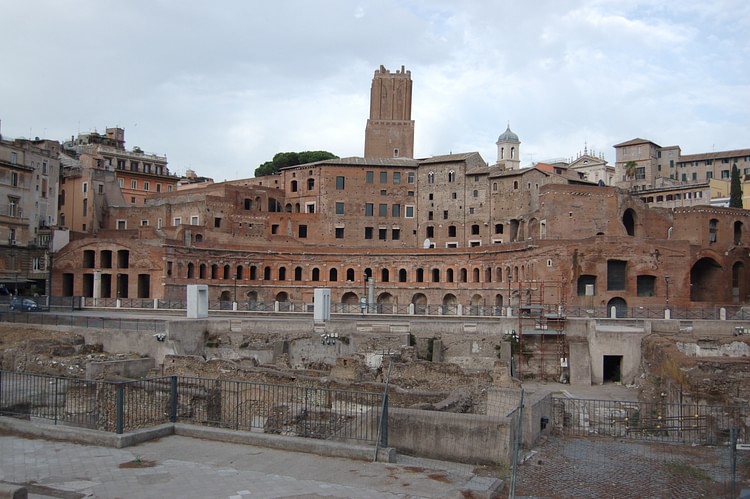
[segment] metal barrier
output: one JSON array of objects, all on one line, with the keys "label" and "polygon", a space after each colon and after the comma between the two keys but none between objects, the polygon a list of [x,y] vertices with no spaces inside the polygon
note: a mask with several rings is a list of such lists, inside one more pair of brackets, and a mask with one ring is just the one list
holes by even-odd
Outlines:
[{"label": "metal barrier", "polygon": [[124,382],[93,381],[5,371],[0,371],[0,415],[27,418],[40,418],[63,424],[119,433],[171,422],[179,422],[216,427],[322,439],[335,439],[375,443],[384,394],[306,386],[276,385],[263,383],[173,376]]},{"label": "metal barrier", "polygon": [[747,441],[747,423],[748,409],[737,406],[714,406],[695,404],[675,404],[560,398],[554,397],[553,401],[555,430],[563,435],[574,436],[608,436],[620,438],[669,442],[703,444],[717,444],[726,442],[732,428],[739,429],[740,441]]}]

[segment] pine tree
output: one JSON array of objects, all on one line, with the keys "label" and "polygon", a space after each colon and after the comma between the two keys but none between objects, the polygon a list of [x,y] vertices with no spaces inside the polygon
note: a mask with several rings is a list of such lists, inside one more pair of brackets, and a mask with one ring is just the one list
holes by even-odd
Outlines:
[{"label": "pine tree", "polygon": [[743,198],[742,187],[740,179],[740,174],[735,161],[732,168],[731,175],[730,194],[729,207],[736,208],[743,208]]}]

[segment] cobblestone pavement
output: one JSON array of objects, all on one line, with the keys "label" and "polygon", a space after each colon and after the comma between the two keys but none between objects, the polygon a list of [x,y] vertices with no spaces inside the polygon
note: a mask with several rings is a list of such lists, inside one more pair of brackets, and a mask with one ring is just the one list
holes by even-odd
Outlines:
[{"label": "cobblestone pavement", "polygon": [[[531,498],[705,498],[730,497],[731,477],[729,448],[629,441],[599,438],[550,437],[519,467],[516,496]],[[737,477],[736,494],[750,483],[750,456],[740,451],[737,455]]]},{"label": "cobblestone pavement", "polygon": [[180,436],[172,436],[122,449],[84,445],[3,434],[0,438],[0,482],[28,486],[30,499],[52,498],[75,499],[90,498],[230,498],[360,498],[364,499],[466,497],[465,492],[483,487],[482,478],[420,467],[358,461],[197,439]]}]

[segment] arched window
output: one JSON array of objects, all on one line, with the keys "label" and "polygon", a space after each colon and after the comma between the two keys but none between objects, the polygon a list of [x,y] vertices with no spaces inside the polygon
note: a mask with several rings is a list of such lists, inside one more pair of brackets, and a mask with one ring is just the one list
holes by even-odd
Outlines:
[{"label": "arched window", "polygon": [[438,283],[439,281],[440,283],[440,270],[438,269],[433,269],[432,272],[432,282]]},{"label": "arched window", "polygon": [[446,282],[454,282],[454,270],[449,268],[449,269],[446,270]]},{"label": "arched window", "polygon": [[316,267],[312,269],[311,276],[311,280],[314,281],[319,281],[320,279],[320,272],[319,268]]},{"label": "arched window", "polygon": [[474,268],[476,269],[473,269],[473,282],[477,282],[476,283],[480,282],[480,272],[478,268]]},{"label": "arched window", "polygon": [[418,268],[417,270],[416,268],[416,282],[424,282],[424,271],[422,268]]},{"label": "arched window", "polygon": [[451,183],[455,181],[455,172],[454,170],[450,170],[448,173],[448,182]]},{"label": "arched window", "polygon": [[256,280],[257,278],[257,267],[253,265],[253,266],[250,267],[250,279],[252,280]]},{"label": "arched window", "polygon": [[389,282],[389,270],[387,269],[382,269],[381,272],[381,282]]},{"label": "arched window", "polygon": [[211,279],[218,279],[218,265],[216,264],[212,264],[211,267]]},{"label": "arched window", "polygon": [[350,282],[353,282],[355,279],[355,274],[354,269],[350,268],[346,270],[346,280]]},{"label": "arched window", "polygon": [[195,267],[193,263],[191,261],[187,266],[187,278],[191,279],[194,278],[194,273]]},{"label": "arched window", "polygon": [[230,265],[226,264],[223,268],[223,277],[221,277],[225,280],[227,280],[231,278],[231,270]]},{"label": "arched window", "polygon": [[236,271],[235,275],[237,280],[242,280],[244,277],[244,268],[242,265],[238,265],[236,269]]},{"label": "arched window", "polygon": [[290,188],[291,192],[297,192],[298,190],[298,184],[297,180],[292,180],[291,183]]},{"label": "arched window", "polygon": [[294,280],[297,281],[301,281],[302,279],[302,268],[298,266],[299,267],[295,267],[294,272]]},{"label": "arched window", "polygon": [[207,264],[201,263],[199,267],[199,278],[201,279],[205,279],[206,277],[206,273],[207,267],[206,269],[206,265]]},{"label": "arched window", "polygon": [[264,269],[264,280],[269,281],[271,280],[271,268],[270,266],[266,266]]},{"label": "arched window", "polygon": [[430,171],[427,175],[427,180],[428,184],[434,184],[435,180],[435,173],[432,171]]},{"label": "arched window", "polygon": [[278,270],[278,280],[281,281],[285,281],[286,279],[286,268],[282,266]]},{"label": "arched window", "polygon": [[315,181],[313,178],[309,178],[307,181],[307,189],[309,190],[313,190],[315,185]]},{"label": "arched window", "polygon": [[407,282],[407,273],[406,269],[403,269],[403,268],[399,270],[399,282]]},{"label": "arched window", "polygon": [[331,268],[329,271],[329,281],[331,282],[335,282],[338,280],[337,269],[335,268]]}]

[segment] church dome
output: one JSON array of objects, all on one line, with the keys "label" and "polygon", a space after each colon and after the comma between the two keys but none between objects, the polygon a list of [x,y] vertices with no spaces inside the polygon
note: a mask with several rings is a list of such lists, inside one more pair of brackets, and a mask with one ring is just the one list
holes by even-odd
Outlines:
[{"label": "church dome", "polygon": [[519,142],[519,140],[518,135],[511,131],[511,130],[508,124],[506,131],[500,135],[498,139],[498,143],[503,142]]}]

